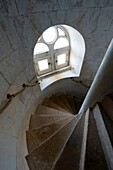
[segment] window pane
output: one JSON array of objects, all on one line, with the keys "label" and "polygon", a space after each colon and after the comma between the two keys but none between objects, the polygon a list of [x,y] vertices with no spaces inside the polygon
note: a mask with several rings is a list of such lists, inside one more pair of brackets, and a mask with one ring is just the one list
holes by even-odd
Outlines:
[{"label": "window pane", "polygon": [[48,28],[43,34],[43,38],[45,42],[50,43],[54,42],[55,41],[57,36],[56,29],[52,27]]},{"label": "window pane", "polygon": [[67,63],[66,62],[66,54],[60,54],[62,55],[58,55],[57,58],[57,64],[60,65]]},{"label": "window pane", "polygon": [[59,36],[64,36],[66,34],[59,28],[58,27]]},{"label": "window pane", "polygon": [[41,71],[45,70],[49,68],[48,64],[48,60],[47,59],[43,59],[45,60],[38,61],[39,69]]},{"label": "window pane", "polygon": [[54,46],[54,49],[59,49],[60,48],[69,46],[69,43],[67,39],[65,38],[59,38],[56,42]]},{"label": "window pane", "polygon": [[43,43],[37,43],[34,49],[34,55],[39,54],[44,52],[48,52],[49,50],[48,46]]}]

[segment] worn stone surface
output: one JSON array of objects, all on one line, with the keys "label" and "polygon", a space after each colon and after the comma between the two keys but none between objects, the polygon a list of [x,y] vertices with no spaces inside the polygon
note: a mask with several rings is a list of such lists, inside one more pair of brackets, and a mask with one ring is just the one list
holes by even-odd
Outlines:
[{"label": "worn stone surface", "polygon": [[[64,24],[70,25],[77,29],[82,34],[85,39],[86,45],[86,53],[85,58],[87,62],[84,62],[83,69],[81,77],[84,81],[92,81],[96,72],[105,52],[110,41],[112,37],[113,31],[113,21],[112,17],[113,7],[113,2],[110,0],[103,0],[98,2],[94,0],[90,2],[77,0],[76,2],[66,0],[60,1],[53,1],[55,2],[47,1],[26,1],[28,0],[23,1],[19,1],[9,2],[5,0],[0,3],[1,15],[1,29],[0,27],[1,46],[0,53],[1,51],[0,61],[5,58],[9,58],[4,62],[7,63],[8,61],[8,65],[3,62],[1,67],[0,67],[6,76],[10,83],[14,80],[18,73],[17,71],[15,74],[15,70],[23,70],[23,64],[18,62],[24,58],[24,63],[29,63],[25,67],[26,74],[29,78],[29,81],[34,74],[32,60],[28,62],[28,55],[26,48],[30,51],[30,55],[31,59],[34,46],[38,38],[43,31],[50,26],[63,23]],[[19,55],[19,59],[18,56],[19,50],[16,49],[23,47],[23,54]],[[8,74],[6,68],[9,68],[10,76],[6,74]],[[12,56],[14,52],[15,59]],[[17,50],[17,54],[15,54],[15,50]],[[12,67],[12,63],[16,63]]]},{"label": "worn stone surface", "polygon": [[[108,170],[108,168],[104,153],[103,149],[102,144],[99,137],[98,131],[94,117],[92,113],[90,111],[89,124],[88,130],[87,145],[86,155],[85,164],[85,170],[89,170],[89,169],[93,170],[97,169],[98,170]],[[93,141],[93,145],[92,143]]]},{"label": "worn stone surface", "polygon": [[70,113],[72,113],[72,110],[67,98],[67,96],[63,94],[59,95],[58,96],[59,100],[63,103],[65,107],[63,108],[67,107],[66,108]]},{"label": "worn stone surface", "polygon": [[[86,49],[85,60],[83,66],[81,75],[79,79],[75,77],[76,83],[70,79],[63,80],[59,82],[54,83],[44,91],[41,94],[39,86],[33,88],[34,90],[34,95],[31,95],[32,92],[29,90],[23,93],[19,100],[15,99],[8,109],[0,117],[0,133],[7,134],[10,136],[17,135],[19,128],[21,124],[19,120],[21,121],[24,113],[24,109],[30,107],[33,103],[33,101],[37,99],[37,103],[41,102],[45,96],[52,96],[50,94],[64,91],[64,92],[68,91],[69,94],[74,94],[78,97],[84,97],[91,83],[98,68],[110,41],[112,37],[113,33],[113,19],[112,15],[113,11],[113,0],[99,0],[101,1],[94,0],[90,1],[84,0],[79,0],[75,1],[71,0],[57,0],[53,1],[49,0],[26,0],[14,1],[2,0],[0,3],[0,104],[6,97],[7,92],[11,93],[19,89],[22,83],[32,80],[35,75],[35,70],[34,70],[32,57],[33,53],[33,49],[38,38],[42,33],[46,29],[51,26],[58,24],[66,24],[71,26],[78,30],[83,36],[85,40],[86,45]],[[1,142],[2,149],[4,150],[6,155],[3,158],[2,151],[0,157],[2,161],[11,162],[8,164],[0,163],[2,170],[7,170],[10,166],[10,169],[15,170],[17,166],[13,166],[15,154],[14,153],[14,157],[10,155],[7,159],[7,155],[8,151],[7,148],[8,144],[5,145],[4,141],[8,142],[8,137],[5,138],[1,135],[1,141],[3,137],[3,142]],[[16,147],[16,142],[12,142],[13,146],[12,149]],[[9,88],[10,84],[12,86]],[[21,118],[18,120],[19,116]],[[17,103],[19,104],[17,107]]]},{"label": "worn stone surface", "polygon": [[10,135],[16,137],[18,136],[18,132],[21,126],[21,123],[24,116],[24,113],[25,107],[21,101],[17,98],[15,98],[9,106],[3,113],[1,116],[0,123],[0,131],[1,133],[5,133]]},{"label": "worn stone surface", "polygon": [[112,121],[113,119],[113,100],[108,96],[106,96],[101,103],[101,104],[104,109],[106,113],[107,115],[108,113],[108,115],[111,119]]},{"label": "worn stone surface", "polygon": [[[20,169],[23,170],[29,170],[27,163],[25,159],[25,157],[28,153],[26,142],[26,130],[30,129],[29,128],[29,121],[32,113],[33,114],[35,112],[37,104],[38,104],[38,100],[37,102],[35,95],[33,95],[29,98],[31,99],[28,99],[28,102],[26,102],[23,118],[21,124],[21,126],[18,132],[18,139],[16,144],[17,154],[16,152],[17,156],[17,160],[16,165],[18,170]],[[27,98],[26,99],[27,101]]]},{"label": "worn stone surface", "polygon": [[[1,150],[0,155],[0,165],[1,169],[5,170],[12,169],[12,170],[16,170],[16,145],[17,139],[11,136],[4,133],[0,133],[0,152]],[[7,159],[7,164],[6,162]]]},{"label": "worn stone surface", "polygon": [[65,146],[66,142],[69,138],[74,129],[74,128],[76,125],[77,121],[77,117],[75,118],[71,121],[63,128],[45,143],[40,146],[40,147],[36,149],[30,154],[26,157],[29,167],[33,170],[36,170],[38,168],[40,170],[50,170],[53,166],[62,150]]},{"label": "worn stone surface", "polygon": [[72,110],[73,110],[73,114],[76,114],[77,113],[76,106],[74,101],[74,97],[70,95],[68,95],[67,98]]},{"label": "worn stone surface", "polygon": [[41,105],[38,105],[37,109],[36,110],[35,114],[43,116],[48,116],[61,115],[66,115],[70,116],[70,113],[68,112],[63,111],[65,112],[63,112],[56,109],[55,109]]},{"label": "worn stone surface", "polygon": [[72,134],[63,151],[58,160],[54,166],[53,170],[78,170],[79,168],[80,161],[81,151],[83,139],[84,123],[85,114],[84,114],[79,121]]},{"label": "worn stone surface", "polygon": [[102,106],[100,102],[99,105],[99,106],[101,114],[105,124],[107,131],[109,135],[110,140],[113,147],[113,121],[105,111]]},{"label": "worn stone surface", "polygon": [[9,87],[10,86],[8,81],[5,79],[4,74],[3,76],[0,72],[0,90],[1,88],[0,93],[0,103],[1,103],[4,97],[4,96],[6,93]]},{"label": "worn stone surface", "polygon": [[51,115],[47,116],[43,115],[45,116],[41,115],[43,116],[37,115],[33,115],[30,122],[30,128],[33,129],[41,127],[45,124],[46,125],[50,124],[63,119],[65,118],[72,117],[69,115],[59,115],[61,116],[57,115]]},{"label": "worn stone surface", "polygon": [[20,58],[19,51],[18,49],[17,51],[16,51],[9,55],[9,57],[5,58],[1,63],[0,67],[0,71],[4,76],[11,85],[15,80],[19,73],[21,72],[22,68],[22,64],[19,58]]},{"label": "worn stone surface", "polygon": [[51,108],[59,110],[65,112],[65,109],[64,109],[49,99],[45,99],[43,103],[43,105]]},{"label": "worn stone surface", "polygon": [[26,135],[27,144],[28,148],[29,153],[30,152],[37,148],[38,147],[44,142],[45,142],[62,128],[74,118],[72,117],[68,117],[70,118],[65,118],[61,120],[56,122],[49,125],[44,125],[40,128],[32,130],[29,130]]},{"label": "worn stone surface", "polygon": [[64,102],[64,97],[62,100],[62,97],[57,95],[54,95],[50,97],[50,101],[51,100],[63,108],[70,113],[73,111],[70,111],[70,110],[66,104]]}]

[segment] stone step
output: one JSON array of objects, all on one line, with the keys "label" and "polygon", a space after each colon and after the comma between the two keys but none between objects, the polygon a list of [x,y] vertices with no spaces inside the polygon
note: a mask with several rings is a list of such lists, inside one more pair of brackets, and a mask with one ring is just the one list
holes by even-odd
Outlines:
[{"label": "stone step", "polygon": [[55,109],[63,112],[68,112],[60,106],[56,104],[56,103],[49,99],[47,99],[43,101],[45,102],[42,103],[42,105]]},{"label": "stone step", "polygon": [[78,114],[81,104],[81,100],[79,98],[73,97],[76,109],[77,114]]},{"label": "stone step", "polygon": [[62,102],[66,108],[68,111],[69,109],[69,112],[73,114],[73,110],[72,110],[66,95],[62,94],[60,94],[59,96],[58,94],[58,99],[59,97],[60,101],[62,101]]},{"label": "stone step", "polygon": [[62,153],[59,158],[54,167],[53,170],[79,170],[80,159],[81,157],[81,152],[83,137],[84,128],[85,114],[83,114],[77,125],[74,130]]},{"label": "stone step", "polygon": [[53,123],[57,121],[59,121],[65,118],[74,117],[71,115],[57,115],[49,116],[51,115],[47,116],[34,115],[31,117],[30,124],[30,128],[28,129],[35,129],[43,126],[46,125]]},{"label": "stone step", "polygon": [[98,131],[94,117],[92,113],[93,112],[90,112],[89,119],[89,123],[88,134],[87,139],[86,152],[85,165],[84,169],[87,170],[108,170],[108,168],[105,157],[102,146],[98,132]]},{"label": "stone step", "polygon": [[61,107],[66,110],[66,111],[72,113],[70,111],[62,101],[58,96],[59,95],[53,95],[50,97],[50,101],[51,100]]},{"label": "stone step", "polygon": [[26,133],[27,143],[29,154],[32,151],[44,142],[46,141],[53,135],[57,132],[69,122],[74,118],[72,117],[68,117],[70,118],[65,118],[61,120],[56,122],[49,125],[45,125],[42,127],[37,129],[31,130],[27,132]]},{"label": "stone step", "polygon": [[36,110],[35,115],[52,115],[50,116],[55,115],[69,115],[71,114],[67,112],[63,112],[49,107],[41,105],[39,105]]},{"label": "stone step", "polygon": [[112,170],[113,168],[113,149],[108,133],[102,117],[101,112],[99,108],[98,104],[96,104],[93,110],[94,117],[96,122],[96,124],[98,131],[101,142],[103,149],[106,159],[108,167],[109,170]]},{"label": "stone step", "polygon": [[113,148],[113,122],[111,118],[109,116],[105,111],[101,105],[100,103],[99,106],[101,113],[103,119],[108,132],[112,146]]},{"label": "stone step", "polygon": [[103,108],[105,111],[113,121],[113,100],[108,96],[107,95],[101,103],[100,103]]},{"label": "stone step", "polygon": [[72,133],[79,120],[81,116],[82,115],[78,115],[66,125],[46,142],[32,152],[27,156],[26,155],[26,159],[28,163],[30,169],[33,170],[51,170],[60,154],[61,154],[64,148]]},{"label": "stone step", "polygon": [[69,95],[68,94],[67,98],[73,112],[73,114],[77,114],[77,109],[74,101],[74,97]]}]

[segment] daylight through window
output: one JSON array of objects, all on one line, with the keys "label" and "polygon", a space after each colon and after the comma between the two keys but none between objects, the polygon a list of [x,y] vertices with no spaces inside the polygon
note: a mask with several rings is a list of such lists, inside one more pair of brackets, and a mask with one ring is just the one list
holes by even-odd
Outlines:
[{"label": "daylight through window", "polygon": [[55,27],[51,27],[44,31],[44,32],[37,42],[37,43],[34,49],[34,58],[35,66],[38,76],[41,76],[48,73],[49,75],[52,71],[53,74],[55,71],[59,71],[63,69],[61,68],[67,68],[65,67],[69,66],[69,60],[70,46],[70,42],[69,37],[67,32],[63,26],[53,26]]}]

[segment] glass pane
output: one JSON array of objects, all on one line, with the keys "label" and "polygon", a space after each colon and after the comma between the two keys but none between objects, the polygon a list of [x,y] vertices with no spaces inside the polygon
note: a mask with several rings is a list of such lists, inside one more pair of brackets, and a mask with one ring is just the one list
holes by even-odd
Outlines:
[{"label": "glass pane", "polygon": [[67,39],[65,38],[59,38],[56,42],[54,46],[54,49],[58,49],[64,47],[69,46],[69,43]]},{"label": "glass pane", "polygon": [[34,49],[34,55],[39,54],[44,52],[48,52],[49,50],[48,46],[43,43],[37,43]]},{"label": "glass pane", "polygon": [[67,63],[66,62],[66,54],[61,54],[57,56],[57,64],[60,65]]},{"label": "glass pane", "polygon": [[55,41],[57,36],[56,29],[53,27],[51,27],[47,29],[43,34],[43,38],[45,42],[50,43],[54,42]]},{"label": "glass pane", "polygon": [[59,36],[64,36],[66,34],[59,28],[58,27]]},{"label": "glass pane", "polygon": [[43,59],[45,60],[38,61],[39,69],[41,71],[45,70],[49,68],[48,64],[48,60],[47,59]]}]

